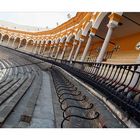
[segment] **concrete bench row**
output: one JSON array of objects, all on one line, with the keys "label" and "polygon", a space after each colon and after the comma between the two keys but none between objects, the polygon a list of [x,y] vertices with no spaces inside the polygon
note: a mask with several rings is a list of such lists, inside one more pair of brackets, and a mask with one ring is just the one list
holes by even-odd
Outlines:
[{"label": "concrete bench row", "polygon": [[[10,114],[17,104],[21,99],[29,88],[34,80],[35,79],[40,82],[42,80],[38,79],[41,78],[39,74],[37,79],[36,77],[37,73],[36,74],[36,69],[32,66],[26,66],[26,62],[23,60],[22,59],[17,61],[13,59],[9,60],[1,60],[1,62],[3,65],[2,69],[6,69],[6,71],[1,80],[0,81],[0,126],[2,126],[4,122]],[[37,98],[39,93],[36,87],[35,89],[32,94],[30,101],[27,105],[27,109],[25,110],[29,110],[29,104],[31,102],[31,98],[32,99],[34,103],[33,103],[32,107],[30,107],[31,110],[32,108],[32,115],[34,110],[36,101]],[[36,86],[37,88],[39,83],[37,83]],[[20,65],[24,65],[25,63],[25,66],[21,66],[20,68]],[[34,92],[34,91],[36,91],[36,95]],[[32,98],[33,96],[35,98]]]},{"label": "concrete bench row", "polygon": [[[18,127],[27,127],[30,123],[32,119],[37,100],[37,99],[39,95],[42,82],[42,72],[39,67],[35,64],[32,63],[36,63],[41,62],[31,57],[28,57],[17,52],[15,52],[11,50],[10,51],[6,48],[0,48],[2,53],[8,53],[9,51],[8,57],[9,58],[0,60],[1,64],[0,63],[0,67],[2,67],[5,72],[1,78],[0,81],[0,127],[2,127],[6,120],[12,116],[11,113],[12,115],[13,110],[16,111],[16,105],[17,107],[19,103],[20,105],[20,101],[25,94],[27,93],[27,97],[29,93],[30,94],[28,99],[24,105],[25,107],[22,112],[23,112],[21,115],[21,119],[19,120],[19,124],[15,126]],[[28,125],[24,126],[23,123],[27,123]],[[32,84],[35,86],[30,89],[30,87],[33,85]]]},{"label": "concrete bench row", "polygon": [[[6,93],[4,97],[6,96],[10,96],[8,95],[12,94],[14,95],[9,99],[7,100],[6,101],[1,107],[0,112],[0,125],[2,125],[8,116],[12,111],[15,107],[22,97],[24,95],[31,85],[35,77],[35,75],[31,75],[33,76],[24,77],[20,82],[21,83],[17,83],[12,89],[13,89],[13,93],[12,90],[10,94],[7,93]],[[15,88],[19,87],[18,88],[18,89]]]}]

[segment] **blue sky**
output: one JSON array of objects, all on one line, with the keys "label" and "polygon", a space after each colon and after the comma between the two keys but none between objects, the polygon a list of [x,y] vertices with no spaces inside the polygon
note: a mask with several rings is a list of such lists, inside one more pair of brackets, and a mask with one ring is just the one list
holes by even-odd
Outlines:
[{"label": "blue sky", "polygon": [[68,20],[67,14],[69,14],[70,13],[71,17],[72,17],[76,15],[76,12],[4,12],[0,12],[0,20],[8,21],[11,22],[22,25],[27,25],[31,26],[40,27],[46,28],[48,25],[48,28],[52,28],[56,27],[56,23],[58,22],[60,24]]}]

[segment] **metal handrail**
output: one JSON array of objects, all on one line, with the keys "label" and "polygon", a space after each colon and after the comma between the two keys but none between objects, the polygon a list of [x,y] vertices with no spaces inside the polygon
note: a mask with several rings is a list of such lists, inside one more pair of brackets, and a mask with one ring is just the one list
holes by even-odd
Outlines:
[{"label": "metal handrail", "polygon": [[140,93],[139,85],[140,83],[140,64],[114,64],[96,63],[88,62],[70,61],[72,62],[65,60],[55,60],[51,58],[52,59],[46,60],[49,62],[58,66],[59,66],[85,82],[89,84],[98,90],[113,102],[126,112],[132,117],[139,122],[140,122],[140,99],[138,100],[137,100]]}]

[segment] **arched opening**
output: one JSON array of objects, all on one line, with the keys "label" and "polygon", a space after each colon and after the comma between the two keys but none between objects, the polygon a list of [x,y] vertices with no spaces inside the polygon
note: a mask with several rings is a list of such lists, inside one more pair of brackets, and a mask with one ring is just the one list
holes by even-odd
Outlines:
[{"label": "arched opening", "polygon": [[72,51],[69,57],[68,60],[73,60],[77,52],[77,50],[79,43],[80,37],[83,31],[82,29],[79,29],[76,34],[75,37],[75,39],[76,43],[75,41],[76,45],[74,46],[73,53]]},{"label": "arched opening", "polygon": [[87,35],[89,31],[92,26],[92,21],[91,21],[87,23],[82,33],[84,36],[88,36]]},{"label": "arched opening", "polygon": [[18,48],[20,42],[20,38],[18,36],[15,40],[13,47],[16,48]]},{"label": "arched opening", "polygon": [[51,43],[51,40],[47,40],[45,45],[44,54],[44,55],[48,55]]},{"label": "arched opening", "polygon": [[60,40],[60,38],[59,38],[55,40],[55,47],[54,45],[55,48],[53,53],[53,57],[57,57],[60,50],[59,44]]},{"label": "arched opening", "polygon": [[[92,62],[96,62],[96,60],[98,56],[103,43],[107,33],[108,29],[107,25],[109,22],[109,18],[108,16],[112,13],[108,13],[102,12],[104,13],[101,13],[99,17],[95,20],[93,27],[97,29],[97,31],[94,37],[91,42],[90,48],[89,48],[87,56],[86,55],[85,61]],[[110,41],[108,49],[107,48],[105,56],[103,60],[103,61],[107,61],[106,60],[109,55],[108,56],[106,55],[110,53],[114,50],[115,44],[114,42]]]},{"label": "arched opening", "polygon": [[7,46],[8,40],[9,40],[9,36],[6,34],[5,34],[2,39],[2,43],[0,44]]},{"label": "arched opening", "polygon": [[24,49],[25,45],[26,45],[27,41],[26,39],[22,39],[20,44],[19,48]]},{"label": "arched opening", "polygon": [[82,41],[80,49],[78,53],[78,55],[76,59],[76,61],[79,61],[80,60],[86,45],[89,35],[89,30],[86,36],[84,36],[84,41]]},{"label": "arched opening", "polygon": [[41,41],[39,41],[37,45],[36,52],[38,54],[40,49]]},{"label": "arched opening", "polygon": [[2,42],[2,38],[3,36],[0,32],[0,45]]},{"label": "arched opening", "polygon": [[81,33],[82,35],[83,30],[81,28],[77,33],[75,37],[76,40],[79,40],[80,38]]},{"label": "arched opening", "polygon": [[67,45],[66,49],[63,59],[66,59],[67,60],[69,56],[71,50],[73,46],[73,42],[75,38],[75,34],[74,36],[73,34],[69,36],[66,41],[68,43],[68,47]]},{"label": "arched opening", "polygon": [[27,48],[25,49],[29,52],[32,52],[33,46],[33,40],[28,40],[27,44]]},{"label": "arched opening", "polygon": [[30,52],[35,53],[36,45],[37,45],[37,41],[33,41],[32,50],[32,51]]},{"label": "arched opening", "polygon": [[42,43],[41,50],[40,49],[40,54],[42,54],[43,53],[46,46],[45,47],[46,42],[45,39]]},{"label": "arched opening", "polygon": [[15,40],[15,37],[13,36],[12,35],[9,39],[9,44],[8,42],[7,46],[12,48]]},{"label": "arched opening", "polygon": [[58,56],[58,58],[60,58],[62,54],[65,44],[67,37],[65,36],[61,38],[60,41],[60,48]]}]

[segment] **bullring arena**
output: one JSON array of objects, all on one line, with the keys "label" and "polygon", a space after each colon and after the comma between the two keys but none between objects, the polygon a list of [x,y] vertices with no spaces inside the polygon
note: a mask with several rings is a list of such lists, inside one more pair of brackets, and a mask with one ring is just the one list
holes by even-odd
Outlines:
[{"label": "bullring arena", "polygon": [[139,54],[140,44],[140,12],[131,13],[133,12],[77,12],[76,15],[60,25],[52,29],[40,31],[24,31],[26,30],[8,28],[1,26],[0,29],[0,127],[5,128],[140,128],[140,58]]}]

